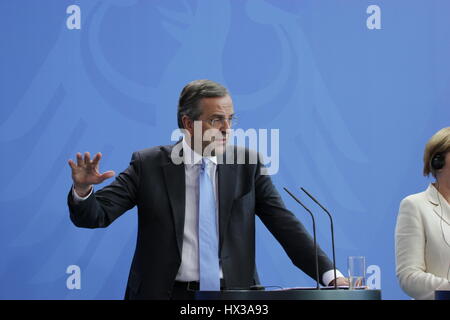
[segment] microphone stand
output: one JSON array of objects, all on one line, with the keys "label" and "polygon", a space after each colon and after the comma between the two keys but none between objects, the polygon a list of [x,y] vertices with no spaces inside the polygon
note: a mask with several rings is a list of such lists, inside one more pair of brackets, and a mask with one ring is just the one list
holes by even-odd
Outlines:
[{"label": "microphone stand", "polygon": [[319,279],[318,260],[318,256],[316,238],[316,232],[314,215],[312,213],[301,201],[290,192],[287,188],[283,187],[284,190],[298,203],[310,214],[312,219],[313,225],[314,248],[315,252],[315,257],[316,277],[316,289],[320,290]]},{"label": "microphone stand", "polygon": [[334,231],[333,220],[331,215],[327,209],[322,205],[307,191],[302,187],[301,186],[301,190],[317,204],[319,205],[322,210],[326,212],[330,220],[331,231],[332,241],[332,249],[333,259],[334,279],[334,289],[339,289],[337,288],[336,269],[335,252],[334,235]]}]

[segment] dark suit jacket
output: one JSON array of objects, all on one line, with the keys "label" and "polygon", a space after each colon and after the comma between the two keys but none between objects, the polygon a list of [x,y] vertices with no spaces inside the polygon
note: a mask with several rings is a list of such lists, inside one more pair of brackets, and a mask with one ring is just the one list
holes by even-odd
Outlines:
[{"label": "dark suit jacket", "polygon": [[[138,209],[138,231],[136,248],[129,275],[125,299],[169,299],[176,276],[181,263],[185,209],[185,175],[184,164],[174,164],[170,157],[174,145],[149,148],[134,152],[129,166],[125,171],[119,174],[111,184],[94,193],[85,201],[75,204],[70,190],[68,197],[68,203],[71,221],[78,227],[91,228],[106,227],[122,214],[137,205]],[[294,264],[315,280],[315,265],[313,241],[303,226],[290,211],[286,209],[269,176],[260,174],[261,165],[258,160],[258,164],[218,164],[219,224],[219,254],[226,288],[247,288],[258,283],[255,261],[255,215],[257,215],[283,247]],[[332,264],[323,252],[319,249],[319,274],[332,269]],[[244,151],[249,157],[249,150]]]}]

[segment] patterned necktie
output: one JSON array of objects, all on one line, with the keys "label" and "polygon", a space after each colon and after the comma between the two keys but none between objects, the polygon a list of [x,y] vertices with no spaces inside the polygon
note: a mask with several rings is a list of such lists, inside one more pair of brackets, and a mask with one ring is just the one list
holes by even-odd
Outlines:
[{"label": "patterned necktie", "polygon": [[200,283],[200,290],[205,291],[220,291],[220,274],[218,254],[218,243],[216,219],[216,206],[212,180],[215,177],[211,177],[208,168],[208,160],[203,157],[201,165],[199,177],[199,251]]}]

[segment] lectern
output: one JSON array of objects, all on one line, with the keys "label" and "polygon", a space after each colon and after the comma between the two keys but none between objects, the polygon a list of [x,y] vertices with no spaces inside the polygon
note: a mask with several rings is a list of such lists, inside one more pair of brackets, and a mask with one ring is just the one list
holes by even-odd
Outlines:
[{"label": "lectern", "polygon": [[284,290],[273,290],[269,291],[261,290],[237,290],[215,291],[197,291],[195,294],[195,300],[381,300],[381,290],[357,290],[339,289],[335,290],[327,289],[286,289]]},{"label": "lectern", "polygon": [[450,291],[448,290],[436,290],[435,293],[435,300],[450,300]]}]

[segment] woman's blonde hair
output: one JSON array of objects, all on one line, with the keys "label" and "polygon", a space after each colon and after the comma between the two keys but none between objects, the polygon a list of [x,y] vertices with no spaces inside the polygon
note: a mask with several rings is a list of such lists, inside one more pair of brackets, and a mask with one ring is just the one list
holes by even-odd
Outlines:
[{"label": "woman's blonde hair", "polygon": [[430,172],[436,178],[435,171],[431,165],[432,160],[435,155],[440,154],[444,155],[450,151],[450,126],[442,129],[437,132],[430,138],[425,147],[424,155],[423,159],[424,163],[423,172],[424,176],[429,176]]}]

